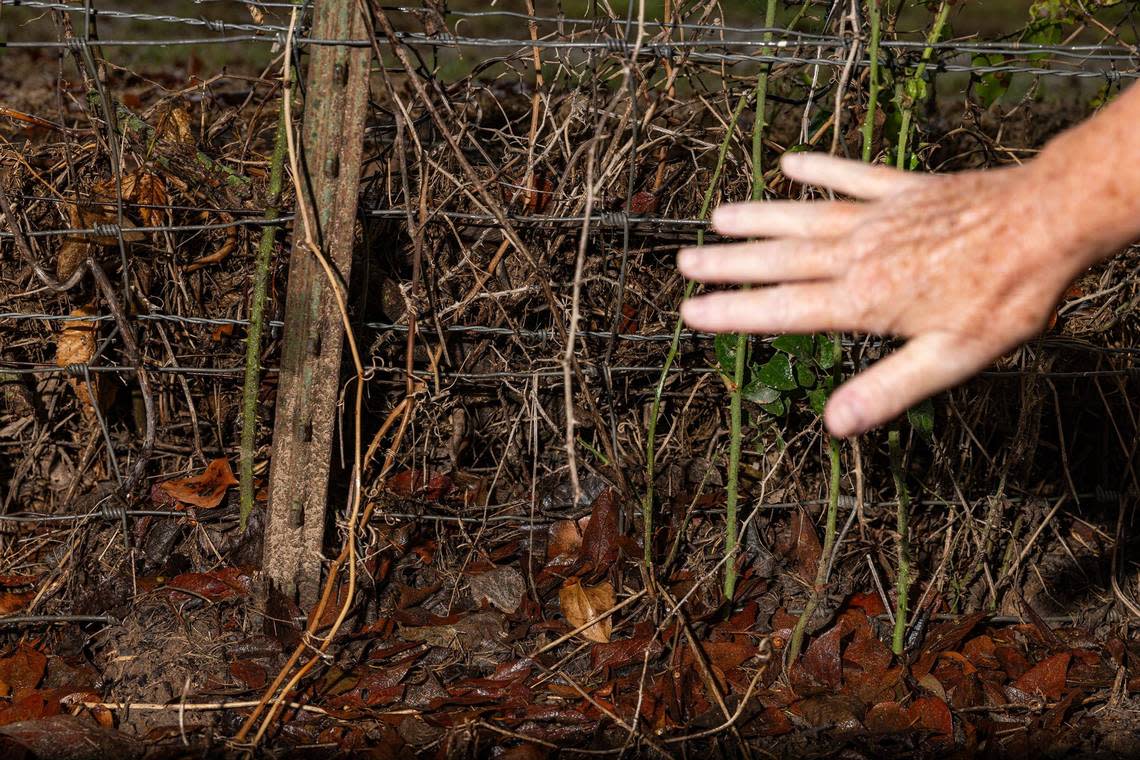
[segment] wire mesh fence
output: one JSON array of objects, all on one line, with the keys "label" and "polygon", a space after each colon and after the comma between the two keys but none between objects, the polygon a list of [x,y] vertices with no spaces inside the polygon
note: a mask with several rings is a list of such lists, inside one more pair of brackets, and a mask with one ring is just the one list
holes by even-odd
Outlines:
[{"label": "wire mesh fence", "polygon": [[[255,250],[267,233],[274,245],[253,454],[259,488],[266,477],[287,276],[284,255],[299,218],[263,203],[283,85],[278,73],[287,53],[298,71],[310,47],[363,45],[375,50],[350,310],[354,341],[364,353],[366,456],[361,474],[376,520],[538,527],[581,514],[603,483],[614,483],[636,503],[653,478],[662,513],[681,514],[697,483],[721,484],[725,375],[714,336],[683,330],[676,317],[687,284],[673,270],[671,254],[680,242],[705,241],[709,204],[746,196],[752,177],[762,177],[766,198],[812,196],[780,175],[774,158],[790,148],[857,154],[869,139],[873,157],[939,170],[991,167],[1025,160],[1051,135],[1140,75],[1130,9],[1069,7],[986,40],[973,34],[884,38],[872,58],[862,11],[842,3],[804,3],[783,27],[737,24],[715,3],[669,3],[652,19],[593,3],[585,16],[506,9],[374,6],[390,26],[366,42],[309,36],[304,4],[218,1],[185,4],[185,15],[137,10],[130,3],[3,1],[5,77],[31,85],[1,99],[4,220],[0,233],[0,438],[5,566],[33,563],[28,541],[50,541],[57,526],[101,518],[131,537],[127,520],[188,516],[173,508],[149,509],[153,482],[198,469],[218,457],[237,460]],[[968,524],[1000,488],[1006,506],[1039,502],[1041,476],[1061,459],[1082,460],[1075,499],[1101,503],[1096,463],[1073,449],[1098,435],[1063,425],[1058,383],[1066,400],[1100,398],[1109,418],[1128,405],[1134,361],[1135,260],[1127,257],[1087,275],[1059,308],[1057,326],[948,399],[922,478],[927,507],[960,508]],[[788,445],[800,464],[769,480],[751,471],[756,507],[783,510],[820,504],[822,476],[808,463],[824,442],[816,418],[803,408],[775,414],[755,408],[747,448],[754,461],[773,464]],[[0,623],[111,622],[106,615],[68,615],[66,600],[47,598],[34,609]],[[843,342],[848,373],[879,357],[892,342],[851,337]],[[382,421],[409,398],[414,401],[401,446],[388,450]],[[765,76],[768,132],[754,149],[756,80]],[[920,112],[918,136],[909,152],[898,136],[897,114],[908,108]],[[874,64],[896,90],[870,104],[865,83]],[[1058,405],[1056,425],[1024,411],[1048,392]],[[873,485],[860,511],[888,506],[887,490]],[[759,337],[751,348],[758,361],[772,353],[771,338]],[[421,498],[446,473],[446,499]],[[657,472],[646,475],[646,444],[656,445]],[[333,453],[342,477],[350,457],[344,442]]]}]

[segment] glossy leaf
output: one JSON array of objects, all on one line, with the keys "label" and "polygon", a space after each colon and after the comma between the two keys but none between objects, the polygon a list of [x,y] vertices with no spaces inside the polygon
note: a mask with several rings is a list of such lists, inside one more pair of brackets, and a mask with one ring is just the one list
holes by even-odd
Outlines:
[{"label": "glossy leaf", "polygon": [[737,348],[739,336],[731,333],[723,333],[717,335],[714,340],[714,349],[718,364],[722,372],[730,378],[734,377]]},{"label": "glossy leaf", "polygon": [[840,349],[837,341],[826,335],[821,334],[816,336],[815,341],[815,358],[819,367],[825,370],[830,369],[836,365],[840,359]]},{"label": "glossy leaf", "polygon": [[812,390],[808,394],[808,400],[812,409],[817,415],[822,416],[829,396],[829,391],[825,388],[817,388]]},{"label": "glossy leaf", "polygon": [[757,379],[746,385],[742,390],[742,396],[745,400],[762,405],[770,404],[780,399],[781,392],[764,384]]},{"label": "glossy leaf", "polygon": [[907,414],[910,423],[915,430],[928,444],[932,442],[932,437],[934,425],[934,407],[931,399],[926,399],[915,406],[908,409]]},{"label": "glossy leaf", "polygon": [[771,388],[784,391],[794,390],[798,387],[793,372],[788,356],[784,354],[777,354],[765,364],[760,367],[756,374],[757,380]]},{"label": "glossy leaf", "polygon": [[801,359],[811,359],[813,352],[813,339],[811,335],[784,335],[773,340],[772,346],[778,350],[784,352]]},{"label": "glossy leaf", "polygon": [[816,374],[806,362],[798,362],[795,367],[795,373],[797,382],[800,387],[807,389],[813,388],[817,380]]}]

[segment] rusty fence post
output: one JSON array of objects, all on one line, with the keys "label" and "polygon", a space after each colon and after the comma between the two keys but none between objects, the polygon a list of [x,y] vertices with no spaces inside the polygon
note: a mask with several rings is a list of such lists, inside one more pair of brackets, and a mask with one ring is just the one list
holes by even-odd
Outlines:
[{"label": "rusty fence post", "polygon": [[[321,578],[331,456],[336,426],[344,333],[339,309],[325,274],[314,254],[306,249],[298,213],[290,258],[283,343],[271,461],[268,516],[264,537],[263,568],[268,581],[307,610],[317,599]],[[316,240],[346,287],[350,276],[368,100],[370,46],[310,43],[310,59],[306,80],[303,123],[298,150],[309,208],[315,212]],[[310,38],[317,40],[367,40],[367,31],[357,3],[346,0],[316,0]]]}]

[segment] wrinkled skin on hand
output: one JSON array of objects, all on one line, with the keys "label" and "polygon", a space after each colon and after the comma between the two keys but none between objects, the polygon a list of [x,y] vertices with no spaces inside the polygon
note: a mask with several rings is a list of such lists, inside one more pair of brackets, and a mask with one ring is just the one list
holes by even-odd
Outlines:
[{"label": "wrinkled skin on hand", "polygon": [[1069,282],[1104,253],[1097,244],[1075,233],[1068,221],[1073,211],[1050,191],[1049,166],[1034,162],[1021,167],[938,176],[914,174],[815,154],[789,154],[781,164],[786,176],[805,184],[827,188],[860,201],[769,202],[723,205],[713,216],[713,228],[725,235],[760,239],[756,241],[681,250],[677,262],[685,276],[708,283],[750,283],[764,286],[753,290],[712,293],[684,303],[682,317],[693,329],[777,334],[834,331],[885,334],[908,338],[906,345],[848,381],[833,393],[823,418],[832,435],[853,436],[887,422],[921,400],[965,380],[1015,346],[1039,333]]}]

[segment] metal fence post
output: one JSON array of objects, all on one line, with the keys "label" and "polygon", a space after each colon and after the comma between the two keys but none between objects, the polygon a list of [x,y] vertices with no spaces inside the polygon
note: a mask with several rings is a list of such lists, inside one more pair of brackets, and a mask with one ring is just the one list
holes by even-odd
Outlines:
[{"label": "metal fence post", "polygon": [[[269,582],[307,609],[316,600],[321,577],[331,451],[334,436],[344,334],[339,310],[325,274],[313,253],[305,248],[298,214],[291,251],[281,365],[271,460],[268,518],[264,537],[263,568]],[[369,46],[311,44],[300,145],[303,185],[315,218],[317,242],[346,286],[350,277],[368,95]],[[310,38],[317,40],[368,40],[357,3],[344,0],[316,0]]]}]

